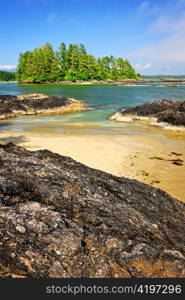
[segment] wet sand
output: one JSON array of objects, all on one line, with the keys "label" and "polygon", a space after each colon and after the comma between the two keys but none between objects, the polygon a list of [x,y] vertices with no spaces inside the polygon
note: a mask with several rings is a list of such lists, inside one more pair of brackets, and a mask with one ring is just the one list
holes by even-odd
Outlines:
[{"label": "wet sand", "polygon": [[124,135],[96,134],[90,135],[74,134],[72,135],[25,132],[15,133],[9,131],[5,131],[0,134],[0,142],[3,143],[10,141],[14,142],[25,147],[29,150],[47,149],[60,154],[72,157],[74,159],[91,167],[98,169],[117,175],[139,180],[143,182],[164,190],[181,201],[185,201],[185,136],[178,134],[169,132],[164,135],[157,134],[153,135]]}]

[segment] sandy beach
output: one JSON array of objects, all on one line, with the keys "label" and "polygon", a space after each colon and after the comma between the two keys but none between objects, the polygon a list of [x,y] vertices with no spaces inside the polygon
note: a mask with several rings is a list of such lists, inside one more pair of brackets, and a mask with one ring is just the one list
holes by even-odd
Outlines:
[{"label": "sandy beach", "polygon": [[118,176],[122,176],[135,179],[162,189],[181,201],[185,201],[185,190],[184,186],[185,178],[185,139],[180,134],[178,142],[172,138],[175,133],[168,133],[169,137],[154,135],[108,135],[104,134],[98,135],[75,135],[55,134],[24,132],[24,134],[5,131],[0,136],[0,142],[3,143],[10,141],[25,147],[29,150],[47,149],[60,154],[71,157],[77,161],[85,164],[89,166]]}]

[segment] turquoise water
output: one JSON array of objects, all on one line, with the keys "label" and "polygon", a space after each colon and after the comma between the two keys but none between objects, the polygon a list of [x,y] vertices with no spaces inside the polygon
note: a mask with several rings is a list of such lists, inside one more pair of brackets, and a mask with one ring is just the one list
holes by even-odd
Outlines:
[{"label": "turquoise water", "polygon": [[90,106],[94,107],[96,110],[69,114],[65,115],[37,116],[22,116],[10,121],[1,122],[0,125],[1,130],[22,131],[34,131],[41,130],[46,132],[63,133],[73,133],[77,128],[79,134],[86,133],[105,133],[119,134],[123,132],[125,133],[132,128],[132,133],[137,133],[145,129],[145,125],[129,124],[125,124],[107,120],[110,115],[117,111],[131,106],[135,106],[142,103],[156,99],[185,100],[185,85],[180,84],[176,87],[171,87],[164,85],[161,87],[155,84],[151,86],[145,85],[129,87],[123,86],[101,86],[81,86],[73,85],[75,86],[45,85],[20,85],[13,83],[0,83],[0,94],[7,94],[14,95],[36,93],[42,93],[53,96],[63,96],[83,100]]}]

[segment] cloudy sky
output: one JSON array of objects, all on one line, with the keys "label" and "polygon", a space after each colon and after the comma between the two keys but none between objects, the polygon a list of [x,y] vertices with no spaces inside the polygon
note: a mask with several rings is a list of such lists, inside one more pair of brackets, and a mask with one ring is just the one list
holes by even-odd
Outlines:
[{"label": "cloudy sky", "polygon": [[185,0],[0,0],[0,10],[1,14],[0,23],[0,69],[9,69],[14,68],[17,64],[19,53],[40,46],[47,42],[51,43],[56,50],[61,41],[68,43],[84,43],[90,53],[98,57],[108,55],[121,56],[129,59],[139,73],[144,74],[185,74]]}]

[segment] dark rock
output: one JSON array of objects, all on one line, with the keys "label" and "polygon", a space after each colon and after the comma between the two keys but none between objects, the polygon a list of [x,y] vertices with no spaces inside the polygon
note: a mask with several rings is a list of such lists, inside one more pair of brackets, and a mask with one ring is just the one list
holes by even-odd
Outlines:
[{"label": "dark rock", "polygon": [[6,119],[14,117],[24,114],[28,115],[33,114],[33,115],[38,114],[53,114],[51,113],[59,114],[85,110],[85,104],[81,101],[69,98],[63,97],[57,97],[53,96],[49,97],[45,95],[41,94],[29,94],[27,95],[12,96],[10,95],[0,95],[0,119]]},{"label": "dark rock", "polygon": [[171,153],[172,155],[181,156],[182,156],[182,153],[172,152]]},{"label": "dark rock", "polygon": [[13,144],[0,145],[0,276],[5,277],[132,277],[185,277],[185,204],[173,198],[163,191],[131,179],[116,177],[110,174],[90,168],[71,159],[45,150],[33,152],[24,149]]},{"label": "dark rock", "polygon": [[153,116],[159,113],[168,109],[171,104],[172,101],[166,100],[156,100],[158,101],[147,102],[138,106],[131,108],[126,109],[121,112],[124,115],[129,114],[133,114],[131,113],[141,116]]},{"label": "dark rock", "polygon": [[173,162],[172,163],[176,165],[181,166],[183,165],[183,161],[181,160],[173,160]]},{"label": "dark rock", "polygon": [[181,159],[167,159],[160,157],[159,157],[153,156],[155,157],[150,157],[150,159],[154,159],[158,160],[169,161],[176,165],[183,165],[183,162],[185,162]]},{"label": "dark rock", "polygon": [[116,120],[116,119],[121,121],[120,115],[121,116],[126,116],[141,117],[156,118],[157,122],[165,122],[173,125],[180,126],[185,126],[185,101],[181,101],[161,100],[157,100],[155,101],[147,102],[138,106],[129,108],[121,111],[120,113],[115,114],[115,118],[114,119],[114,115],[109,119]]},{"label": "dark rock", "polygon": [[153,180],[152,183],[160,183],[160,181],[158,180]]},{"label": "dark rock", "polygon": [[160,157],[156,156],[151,157],[149,158],[153,160],[154,159],[158,160],[171,161],[171,160]]},{"label": "dark rock", "polygon": [[181,159],[170,159],[156,156],[152,156],[154,157],[150,157],[150,159],[153,159],[167,161],[178,161],[183,162],[183,160]]}]

